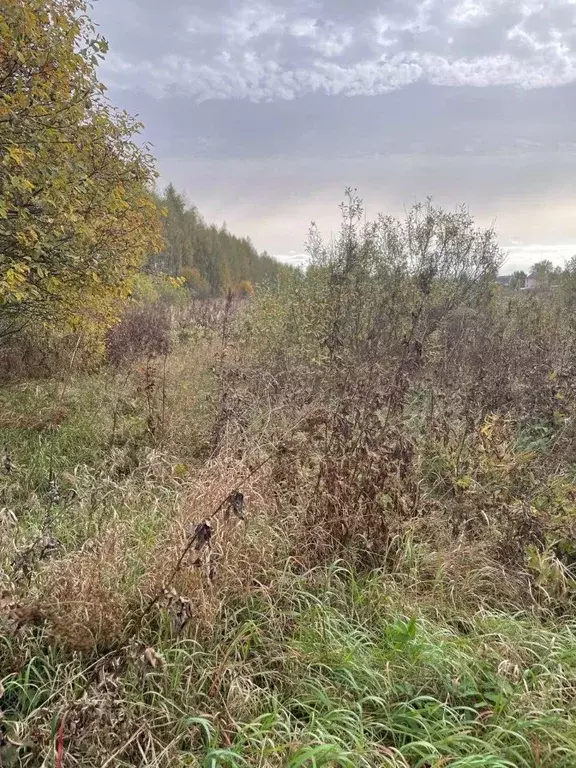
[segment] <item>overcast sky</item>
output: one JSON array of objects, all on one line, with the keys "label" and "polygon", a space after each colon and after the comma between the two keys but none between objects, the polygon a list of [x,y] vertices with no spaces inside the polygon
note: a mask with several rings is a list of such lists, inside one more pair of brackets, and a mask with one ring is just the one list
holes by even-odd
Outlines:
[{"label": "overcast sky", "polygon": [[345,185],[356,186],[371,217],[381,212],[401,215],[406,206],[429,195],[450,209],[464,202],[482,225],[494,224],[509,255],[505,271],[528,266],[543,256],[559,263],[576,253],[576,0],[183,0],[96,0],[93,15],[111,48],[100,74],[114,103],[140,115],[158,160],[162,182],[173,181],[211,222],[225,223],[236,234],[249,235],[259,249],[286,257],[300,255],[310,220],[315,220],[327,234],[339,226],[339,205]]}]

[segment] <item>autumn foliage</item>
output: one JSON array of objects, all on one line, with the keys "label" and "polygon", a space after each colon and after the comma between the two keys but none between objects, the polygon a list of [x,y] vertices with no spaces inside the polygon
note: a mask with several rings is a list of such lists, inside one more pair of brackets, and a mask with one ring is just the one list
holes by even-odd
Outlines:
[{"label": "autumn foliage", "polygon": [[130,279],[148,253],[161,247],[161,220],[149,189],[155,174],[152,157],[132,140],[140,127],[130,116],[111,107],[104,97],[105,87],[97,80],[96,65],[107,49],[106,42],[93,31],[83,0],[4,0],[0,13],[0,328],[4,333],[31,320],[78,322],[89,317],[92,323],[108,323],[116,299],[128,292]]}]

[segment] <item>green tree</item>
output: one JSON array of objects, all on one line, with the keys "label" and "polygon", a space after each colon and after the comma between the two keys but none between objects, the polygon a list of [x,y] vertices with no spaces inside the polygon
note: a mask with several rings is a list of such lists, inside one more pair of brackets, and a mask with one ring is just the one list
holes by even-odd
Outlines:
[{"label": "green tree", "polygon": [[225,224],[220,227],[206,224],[195,207],[187,205],[185,198],[170,184],[157,202],[166,212],[164,231],[165,249],[149,258],[149,268],[174,276],[183,276],[194,296],[224,295],[230,287],[246,281],[253,285],[277,279],[281,270],[289,269],[266,254],[259,254],[249,238],[240,238],[230,233]]},{"label": "green tree", "polygon": [[96,66],[107,50],[106,42],[94,32],[84,0],[3,0],[0,10],[0,320],[5,332],[32,319],[51,323],[63,320],[75,323],[89,317],[91,322],[105,323],[111,319],[117,299],[128,293],[131,279],[148,253],[161,247],[161,220],[150,189],[155,173],[152,157],[132,140],[141,127],[127,114],[112,108],[104,98],[104,87],[97,79]]},{"label": "green tree", "polygon": [[210,286],[206,279],[201,274],[197,268],[193,267],[184,267],[182,274],[186,282],[186,286],[194,298],[206,298],[210,296]]},{"label": "green tree", "polygon": [[531,271],[532,275],[536,276],[538,281],[538,285],[544,287],[549,286],[552,279],[556,272],[554,265],[550,260],[545,259],[533,264]]},{"label": "green tree", "polygon": [[241,280],[238,284],[234,286],[234,293],[243,298],[251,297],[254,293],[254,289],[251,282],[247,280]]}]

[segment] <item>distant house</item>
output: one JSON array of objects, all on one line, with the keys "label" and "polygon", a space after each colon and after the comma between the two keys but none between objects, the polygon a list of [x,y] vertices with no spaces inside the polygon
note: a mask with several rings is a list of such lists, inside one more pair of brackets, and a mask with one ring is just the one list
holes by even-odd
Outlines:
[{"label": "distant house", "polygon": [[539,281],[539,276],[535,273],[531,273],[525,280],[524,288],[527,290],[532,290],[538,287]]}]

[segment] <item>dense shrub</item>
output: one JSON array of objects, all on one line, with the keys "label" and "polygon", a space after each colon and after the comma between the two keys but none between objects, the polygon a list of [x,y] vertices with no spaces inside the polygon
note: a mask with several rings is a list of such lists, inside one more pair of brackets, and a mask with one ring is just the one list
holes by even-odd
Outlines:
[{"label": "dense shrub", "polygon": [[171,339],[171,320],[169,308],[159,303],[151,306],[133,307],[128,310],[117,325],[108,332],[107,339],[107,352],[110,362],[115,365],[134,362],[139,359],[149,359],[169,354]]},{"label": "dense shrub", "polygon": [[[239,427],[245,419],[243,403],[265,403],[264,413],[282,414],[282,424],[303,421],[276,456],[276,504],[290,514],[300,559],[312,564],[341,557],[353,562],[386,563],[407,530],[447,556],[456,539],[476,553],[483,551],[513,575],[526,568],[529,550],[543,553],[559,539],[563,541],[561,561],[571,569],[566,542],[573,535],[567,514],[562,532],[547,516],[544,489],[574,475],[574,451],[569,448],[576,411],[576,338],[570,311],[570,273],[561,291],[503,292],[493,280],[502,258],[492,230],[479,231],[465,209],[450,214],[428,203],[411,209],[403,222],[384,217],[365,224],[360,202],[351,194],[343,208],[341,234],[327,245],[313,227],[308,245],[312,263],[305,275],[291,275],[285,284],[259,292],[241,320],[239,352],[245,374],[235,388]],[[309,427],[308,409],[313,415],[314,428]],[[566,497],[560,507],[572,505]]]}]

